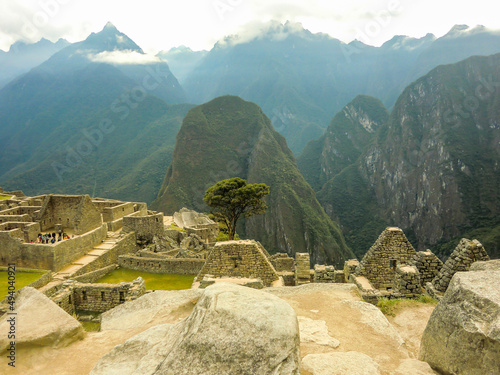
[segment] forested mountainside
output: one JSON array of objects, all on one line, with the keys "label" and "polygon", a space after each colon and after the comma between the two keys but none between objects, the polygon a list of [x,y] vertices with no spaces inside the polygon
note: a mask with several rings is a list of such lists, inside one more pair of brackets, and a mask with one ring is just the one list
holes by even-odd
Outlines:
[{"label": "forested mountainside", "polygon": [[39,194],[45,192],[86,193],[122,199],[151,201],[155,197],[171,158],[176,134],[184,117],[191,105],[181,104],[168,104],[159,97],[169,98],[175,103],[183,99],[183,92],[172,74],[165,62],[122,66],[95,60],[95,56],[105,56],[110,53],[122,58],[129,53],[142,54],[138,46],[109,23],[100,33],[90,35],[85,41],[68,46],[34,69],[11,82],[0,91],[0,183],[7,189],[22,189],[28,194]]},{"label": "forested mountainside", "polygon": [[266,183],[270,188],[271,193],[267,199],[268,209],[264,215],[255,216],[242,222],[237,231],[243,236],[259,240],[270,251],[285,251],[291,255],[297,252],[309,252],[313,262],[342,264],[343,260],[354,256],[345,244],[343,236],[337,225],[329,219],[318,202],[312,189],[306,182],[298,170],[292,153],[287,146],[284,138],[274,130],[271,122],[258,106],[234,96],[224,96],[190,110],[184,120],[178,135],[172,162],[168,170],[162,187],[152,207],[170,214],[184,206],[199,211],[208,211],[208,207],[204,205],[202,198],[205,190],[219,180],[237,176],[245,179],[250,183]]},{"label": "forested mountainside", "polygon": [[[482,242],[490,255],[498,258],[500,251],[500,53],[486,57],[472,57],[456,64],[440,66],[407,87],[399,98],[386,124],[380,127],[374,140],[366,146],[356,162],[345,168],[319,187],[322,182],[314,173],[306,174],[316,186],[318,198],[330,216],[339,220],[348,243],[358,255],[366,251],[383,225],[397,225],[404,229],[419,250],[429,247],[440,255],[449,254],[461,237],[476,238]],[[325,176],[330,165],[338,166],[338,155],[333,155],[328,159],[330,143],[316,141],[315,157],[308,157],[313,162],[308,168],[307,157],[313,152],[306,153],[300,163],[302,170],[309,168]],[[346,138],[357,139],[353,128]],[[314,150],[315,142],[308,146]],[[345,150],[339,158],[344,159]]]}]

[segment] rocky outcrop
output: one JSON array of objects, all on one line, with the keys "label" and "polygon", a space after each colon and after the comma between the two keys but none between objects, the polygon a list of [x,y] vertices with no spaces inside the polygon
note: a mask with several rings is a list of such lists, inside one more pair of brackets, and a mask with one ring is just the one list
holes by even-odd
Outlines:
[{"label": "rocky outcrop", "polygon": [[306,343],[313,343],[324,346],[328,346],[333,348],[337,348],[340,344],[338,340],[330,336],[325,320],[315,320],[305,317],[299,316],[298,319],[300,331],[300,338],[301,342]]},{"label": "rocky outcrop", "polygon": [[114,330],[124,330],[146,326],[155,322],[153,321],[167,315],[183,306],[188,306],[193,304],[199,297],[202,294],[200,290],[194,289],[171,291],[156,291],[153,293],[149,293],[141,297],[134,301],[124,303],[102,314],[101,321],[101,331]]},{"label": "rocky outcrop", "polygon": [[9,345],[8,333],[11,325],[8,319],[14,317],[15,321],[15,336],[16,348],[45,347],[63,347],[75,341],[83,338],[85,333],[82,326],[78,321],[68,314],[45,295],[33,288],[29,287],[25,287],[18,292],[15,302],[15,308],[16,315],[4,315],[0,320],[0,352],[7,350]]},{"label": "rocky outcrop", "polygon": [[[454,275],[444,296],[432,313],[423,335],[420,350],[420,359],[427,362],[436,370],[445,374],[471,375],[497,374],[500,367],[500,294],[498,287],[500,280],[500,270],[491,269],[482,271],[459,272]],[[481,268],[489,268],[488,262],[481,262]]]},{"label": "rocky outcrop", "polygon": [[190,315],[184,320],[174,325],[161,325],[152,328],[116,347],[102,358],[92,370],[91,375],[106,374],[118,374],[123,375],[136,373],[145,374],[221,374],[225,373],[254,375],[255,374],[299,374],[299,328],[294,310],[285,302],[277,297],[264,292],[227,283],[216,283],[206,289]]},{"label": "rocky outcrop", "polygon": [[310,354],[304,357],[302,365],[304,369],[314,375],[368,375],[379,375],[380,373],[378,364],[371,357],[359,352],[352,351],[348,352],[333,353],[319,354]]},{"label": "rocky outcrop", "polygon": [[404,344],[404,341],[395,328],[389,322],[382,312],[375,306],[369,303],[360,301],[341,301],[340,304],[352,310],[356,314],[361,314],[360,322],[371,328],[377,334],[385,337],[387,341],[391,341],[395,344],[400,346]]}]

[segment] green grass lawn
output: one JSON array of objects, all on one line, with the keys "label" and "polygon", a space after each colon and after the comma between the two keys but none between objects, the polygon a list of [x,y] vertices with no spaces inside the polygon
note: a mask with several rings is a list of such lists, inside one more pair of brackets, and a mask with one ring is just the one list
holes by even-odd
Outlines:
[{"label": "green grass lawn", "polygon": [[[43,275],[46,271],[34,272],[21,272],[17,271],[15,277],[15,286],[16,290],[18,290],[25,286],[26,286],[35,281]],[[3,300],[7,294],[9,285],[8,282],[8,271],[0,271],[0,300]]]},{"label": "green grass lawn", "polygon": [[0,196],[0,200],[4,200],[12,198],[10,197],[12,196],[1,195]]},{"label": "green grass lawn", "polygon": [[190,289],[192,283],[196,275],[157,274],[149,273],[121,268],[119,268],[111,272],[96,282],[101,283],[109,283],[130,282],[141,276],[145,281],[146,289],[151,290],[173,290]]}]

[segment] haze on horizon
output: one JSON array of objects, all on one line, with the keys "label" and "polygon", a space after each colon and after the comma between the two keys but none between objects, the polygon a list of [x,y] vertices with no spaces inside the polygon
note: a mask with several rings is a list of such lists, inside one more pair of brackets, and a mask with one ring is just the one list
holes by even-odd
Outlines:
[{"label": "haze on horizon", "polygon": [[104,2],[96,0],[27,0],[20,2],[0,0],[0,49],[7,51],[15,41],[36,42],[43,37],[52,41],[62,38],[75,42],[85,39],[90,33],[99,31],[109,21],[149,53],[184,45],[196,50],[209,49],[220,39],[233,34],[258,34],[266,23],[272,20],[283,23],[287,21],[298,22],[313,33],[323,32],[346,43],[356,39],[370,45],[379,46],[396,35],[420,37],[432,32],[439,38],[457,24],[465,24],[470,26],[483,25],[488,28],[500,30],[499,4],[488,0],[477,0],[472,8],[469,3],[459,3],[449,0],[434,1],[426,0],[355,0],[351,2],[320,0],[309,1],[301,0],[197,0],[174,1],[146,0],[139,5],[136,1],[108,0]]}]

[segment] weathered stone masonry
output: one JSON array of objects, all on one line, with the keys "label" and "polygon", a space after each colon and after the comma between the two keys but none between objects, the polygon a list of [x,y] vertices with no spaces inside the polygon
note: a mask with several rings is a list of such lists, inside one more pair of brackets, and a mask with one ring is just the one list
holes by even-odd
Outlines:
[{"label": "weathered stone masonry", "polygon": [[254,279],[260,278],[265,286],[271,286],[272,283],[279,280],[279,276],[269,260],[263,247],[257,241],[244,240],[246,241],[228,241],[216,243],[213,249],[209,254],[205,264],[202,268],[194,282],[201,282],[205,275],[210,275],[216,278],[221,277],[234,277]]},{"label": "weathered stone masonry", "polygon": [[385,290],[393,288],[393,281],[396,274],[397,265],[407,265],[416,253],[413,247],[400,228],[392,227],[388,227],[382,233],[365,255],[359,265],[356,271],[356,276],[365,276],[370,282],[374,288]]}]

